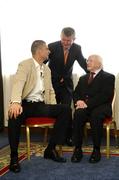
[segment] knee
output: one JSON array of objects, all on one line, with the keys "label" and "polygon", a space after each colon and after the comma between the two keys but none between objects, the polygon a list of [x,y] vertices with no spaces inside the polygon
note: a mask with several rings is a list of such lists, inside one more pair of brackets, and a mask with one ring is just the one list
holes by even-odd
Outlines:
[{"label": "knee", "polygon": [[92,114],[90,120],[91,126],[97,127],[103,124],[103,115],[101,114]]},{"label": "knee", "polygon": [[72,110],[70,106],[66,104],[64,104],[62,105],[64,112],[71,114],[72,112]]},{"label": "knee", "polygon": [[13,119],[9,119],[8,122],[8,127],[9,127],[16,123],[15,119],[11,118]]},{"label": "knee", "polygon": [[14,119],[16,118],[11,118],[13,119],[9,119],[8,122],[8,128],[20,127],[21,126],[21,122],[19,118]]}]

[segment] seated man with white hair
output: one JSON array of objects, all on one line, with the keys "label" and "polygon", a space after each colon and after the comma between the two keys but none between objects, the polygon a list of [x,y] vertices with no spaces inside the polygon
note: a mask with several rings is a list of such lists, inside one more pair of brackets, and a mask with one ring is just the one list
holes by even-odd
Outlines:
[{"label": "seated man with white hair", "polygon": [[74,95],[74,102],[75,108],[73,124],[73,141],[75,148],[72,156],[71,159],[72,162],[80,162],[83,156],[82,148],[83,136],[84,127],[86,122],[90,122],[92,135],[93,147],[93,151],[89,160],[90,163],[95,163],[100,161],[101,157],[100,148],[103,129],[103,121],[107,116],[111,116],[112,112],[111,103],[113,96],[114,92],[114,88],[115,76],[103,70],[102,59],[99,55],[90,55],[87,61],[87,68],[90,72],[80,77],[77,87],[75,88]]}]

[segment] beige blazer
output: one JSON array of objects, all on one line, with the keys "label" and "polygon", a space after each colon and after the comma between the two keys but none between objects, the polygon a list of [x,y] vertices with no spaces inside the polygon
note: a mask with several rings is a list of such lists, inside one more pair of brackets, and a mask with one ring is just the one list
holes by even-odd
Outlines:
[{"label": "beige blazer", "polygon": [[[18,66],[18,68],[14,78],[12,90],[11,97],[11,102],[15,101],[20,102],[28,96],[28,95],[33,89],[35,85],[37,76],[36,74],[35,65],[32,58],[25,60],[21,62]],[[44,80],[45,94],[44,99],[45,97],[45,103],[48,104],[56,104],[56,102],[54,90],[52,86],[51,77],[51,72],[48,66],[44,64],[43,63],[44,69]]]}]

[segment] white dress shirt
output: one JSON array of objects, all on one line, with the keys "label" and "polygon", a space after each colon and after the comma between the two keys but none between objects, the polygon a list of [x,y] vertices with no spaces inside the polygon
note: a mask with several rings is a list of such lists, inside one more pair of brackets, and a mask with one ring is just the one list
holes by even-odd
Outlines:
[{"label": "white dress shirt", "polygon": [[43,65],[39,65],[39,63],[34,59],[33,59],[35,66],[37,75],[37,79],[36,84],[34,88],[31,92],[26,99],[29,103],[29,101],[35,102],[33,101],[37,102],[40,101],[44,101],[44,70]]},{"label": "white dress shirt", "polygon": [[93,77],[94,79],[95,77],[101,70],[102,69],[100,69],[97,70],[93,72],[95,73]]}]

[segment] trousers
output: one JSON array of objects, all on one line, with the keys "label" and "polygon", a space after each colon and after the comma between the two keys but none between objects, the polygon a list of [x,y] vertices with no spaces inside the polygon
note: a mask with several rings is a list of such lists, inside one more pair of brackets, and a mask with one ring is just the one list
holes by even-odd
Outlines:
[{"label": "trousers", "polygon": [[59,144],[60,145],[64,143],[66,139],[67,129],[69,125],[68,125],[72,118],[72,115],[71,108],[67,105],[58,104],[54,105],[46,104],[42,102],[29,102],[23,101],[22,105],[23,109],[23,113],[20,115],[15,119],[13,118],[9,119],[8,124],[8,136],[11,152],[11,157],[18,156],[18,148],[20,136],[21,129],[21,125],[24,124],[25,124],[25,119],[29,117],[49,117],[56,118],[56,122],[55,122],[52,134],[50,138],[49,143]]}]

